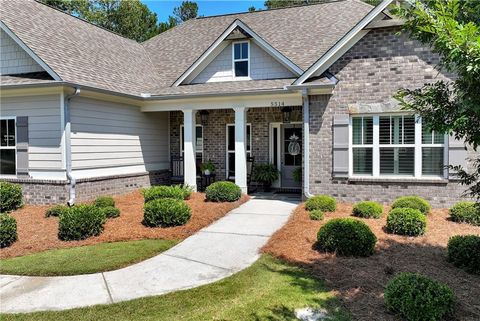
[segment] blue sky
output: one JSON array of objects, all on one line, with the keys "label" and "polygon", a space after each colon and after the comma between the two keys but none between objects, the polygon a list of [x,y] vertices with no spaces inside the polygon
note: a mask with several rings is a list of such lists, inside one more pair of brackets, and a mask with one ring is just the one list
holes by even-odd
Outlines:
[{"label": "blue sky", "polygon": [[[202,15],[207,16],[223,14],[241,12],[248,11],[249,6],[254,6],[257,8],[263,8],[264,1],[240,1],[236,0],[232,1],[206,0],[196,0],[199,7],[199,14]],[[151,10],[158,14],[158,21],[166,21],[169,15],[172,15],[174,7],[178,7],[183,1],[155,0],[142,0]]]}]

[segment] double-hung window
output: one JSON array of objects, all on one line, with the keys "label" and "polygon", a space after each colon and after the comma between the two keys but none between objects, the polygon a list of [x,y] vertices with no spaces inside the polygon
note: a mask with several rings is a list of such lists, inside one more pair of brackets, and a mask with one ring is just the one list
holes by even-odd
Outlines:
[{"label": "double-hung window", "polygon": [[366,116],[355,116],[351,118],[351,151],[350,176],[393,177],[410,177],[418,178],[431,176],[444,177],[445,159],[445,135],[429,131],[422,123],[420,118],[414,115],[370,115]]},{"label": "double-hung window", "polygon": [[[203,126],[201,125],[196,125],[196,129],[195,136],[196,139],[195,144],[195,153],[197,169],[197,173],[200,173],[200,166],[203,161]],[[181,125],[180,138],[180,144],[181,154],[183,158],[184,152],[184,127],[185,126]]]},{"label": "double-hung window", "polygon": [[250,68],[250,59],[249,61],[250,54],[249,41],[243,41],[241,42],[234,42],[232,48],[233,46],[233,72],[234,78],[248,78],[250,74],[249,70]]},{"label": "double-hung window", "polygon": [[[227,148],[226,176],[227,179],[235,179],[235,124],[227,124],[226,142]],[[252,143],[251,138],[252,140],[251,129],[251,124],[246,124],[246,153],[247,157],[251,156],[252,147]]]},{"label": "double-hung window", "polygon": [[15,118],[2,118],[0,121],[0,175],[16,175],[16,129]]}]

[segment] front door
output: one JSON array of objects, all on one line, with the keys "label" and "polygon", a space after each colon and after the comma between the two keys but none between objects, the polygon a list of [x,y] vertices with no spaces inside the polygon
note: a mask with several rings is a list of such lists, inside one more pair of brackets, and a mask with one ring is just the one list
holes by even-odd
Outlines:
[{"label": "front door", "polygon": [[301,171],[302,161],[302,124],[285,124],[282,126],[281,135],[281,183],[283,188],[301,188],[301,181],[294,180],[294,171]]}]

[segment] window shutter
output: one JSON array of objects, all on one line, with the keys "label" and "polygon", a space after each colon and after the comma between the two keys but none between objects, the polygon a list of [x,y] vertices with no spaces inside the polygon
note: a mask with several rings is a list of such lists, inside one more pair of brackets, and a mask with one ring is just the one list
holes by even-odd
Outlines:
[{"label": "window shutter", "polygon": [[[449,157],[449,165],[457,166],[460,165],[465,168],[467,164],[467,151],[464,142],[458,140],[453,136],[449,136],[449,147],[448,151]],[[449,171],[450,176],[451,175],[455,175],[455,170],[454,172],[451,168]]]},{"label": "window shutter", "polygon": [[16,121],[17,131],[17,142],[16,146],[17,150],[17,175],[20,176],[28,175],[28,166],[29,162],[28,147],[29,143],[28,124],[28,117],[17,117]]},{"label": "window shutter", "polygon": [[349,157],[349,114],[342,114],[340,115],[334,115],[333,122],[333,177],[348,177]]}]

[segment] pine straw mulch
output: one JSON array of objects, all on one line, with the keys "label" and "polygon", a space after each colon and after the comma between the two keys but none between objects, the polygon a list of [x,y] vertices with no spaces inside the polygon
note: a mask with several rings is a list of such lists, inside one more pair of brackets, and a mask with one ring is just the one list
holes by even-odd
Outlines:
[{"label": "pine straw mulch", "polygon": [[120,217],[108,220],[101,235],[80,241],[62,241],[58,239],[58,217],[45,218],[45,212],[50,206],[36,206],[28,205],[10,214],[17,219],[17,226],[18,240],[9,247],[0,249],[0,258],[14,257],[44,251],[50,249],[75,247],[107,242],[147,239],[167,239],[182,240],[214,222],[236,207],[247,201],[249,197],[245,195],[238,201],[230,203],[222,203],[206,202],[204,193],[193,193],[190,199],[186,201],[192,210],[192,216],[188,223],[182,226],[167,228],[150,228],[142,225],[144,200],[141,192],[138,190],[127,194],[114,197],[116,205],[121,211]]},{"label": "pine straw mulch", "polygon": [[450,236],[470,234],[480,235],[480,227],[448,221],[448,210],[444,209],[432,210],[427,219],[427,233],[423,236],[414,238],[387,234],[384,230],[386,214],[380,219],[360,219],[369,225],[378,238],[375,255],[367,258],[356,258],[338,257],[332,254],[322,253],[315,251],[316,235],[320,227],[332,218],[351,216],[352,206],[344,204],[339,204],[335,213],[326,213],[325,221],[313,221],[309,219],[308,213],[302,204],[297,208],[287,224],[272,237],[262,251],[302,266],[321,278],[333,289],[351,314],[353,320],[402,320],[386,311],[383,302],[383,290],[387,282],[394,274],[404,271],[418,272],[448,284],[455,292],[458,303],[453,317],[449,317],[448,320],[480,320],[480,277],[469,274],[455,267],[446,261],[446,247]]}]

